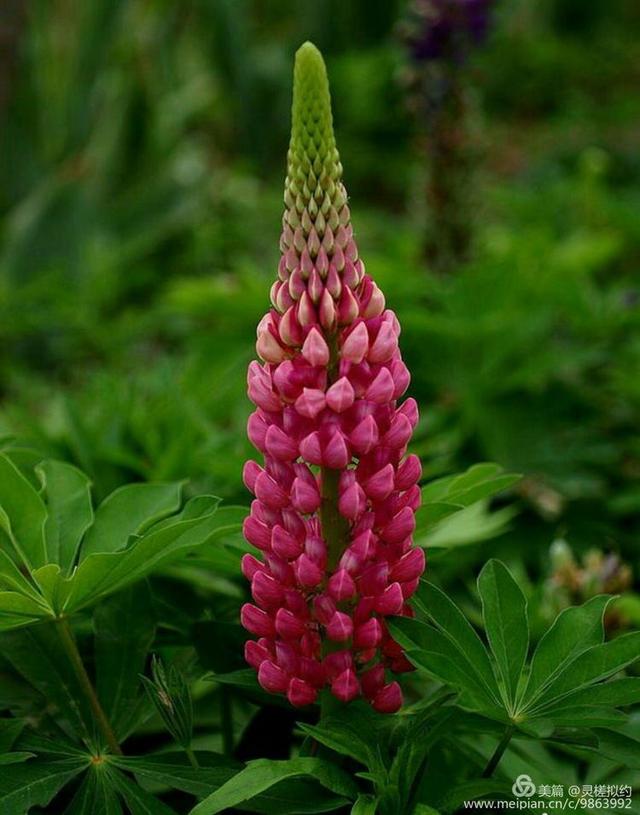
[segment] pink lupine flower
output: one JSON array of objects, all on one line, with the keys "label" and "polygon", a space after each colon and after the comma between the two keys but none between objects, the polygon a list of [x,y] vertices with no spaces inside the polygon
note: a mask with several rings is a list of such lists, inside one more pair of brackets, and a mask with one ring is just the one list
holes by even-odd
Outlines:
[{"label": "pink lupine flower", "polygon": [[262,361],[249,364],[247,393],[257,408],[248,421],[248,437],[264,457],[264,467],[251,460],[244,466],[244,484],[256,496],[244,525],[245,537],[261,556],[244,555],[241,569],[251,584],[254,603],[242,606],[241,623],[257,639],[246,642],[246,658],[266,691],[286,694],[292,705],[310,705],[325,686],[344,703],[362,695],[380,712],[394,712],[402,705],[402,690],[391,674],[412,670],[400,647],[391,637],[385,623],[386,616],[412,613],[407,604],[425,567],[424,551],[412,545],[419,494],[420,461],[406,449],[419,416],[415,399],[398,404],[411,379],[398,349],[399,323],[374,281],[367,275],[355,242],[334,136],[326,71],[320,52],[308,42],[296,54],[292,119],[278,277],[271,290],[272,307],[258,325],[256,350]]}]

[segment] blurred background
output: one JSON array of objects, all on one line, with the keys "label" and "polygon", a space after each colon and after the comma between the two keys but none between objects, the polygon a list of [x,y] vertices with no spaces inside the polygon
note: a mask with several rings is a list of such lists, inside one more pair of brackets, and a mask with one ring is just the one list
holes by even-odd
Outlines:
[{"label": "blurred background", "polygon": [[249,503],[240,479],[241,463],[251,452],[246,437],[245,370],[254,353],[255,325],[268,306],[268,290],[276,273],[294,52],[303,40],[312,39],[326,55],[332,89],[336,130],[361,255],[403,323],[402,345],[423,417],[414,446],[431,478],[489,459],[525,476],[507,506],[473,521],[471,532],[449,535],[460,556],[443,563],[441,578],[466,582],[490,552],[502,557],[545,599],[540,614],[603,590],[626,592],[621,625],[640,621],[640,602],[629,590],[640,572],[640,272],[640,7],[635,0],[90,0],[3,0],[0,18],[0,444],[25,461],[47,454],[71,460],[91,475],[98,498],[130,480],[188,478],[192,492],[211,491],[235,503]]}]

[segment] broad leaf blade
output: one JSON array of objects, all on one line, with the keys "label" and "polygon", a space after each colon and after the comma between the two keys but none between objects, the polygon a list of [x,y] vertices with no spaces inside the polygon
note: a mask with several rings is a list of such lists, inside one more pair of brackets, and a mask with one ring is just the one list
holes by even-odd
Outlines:
[{"label": "broad leaf blade", "polygon": [[90,481],[86,475],[72,465],[54,460],[46,460],[35,469],[42,481],[47,504],[48,516],[45,526],[45,536],[48,562],[59,564],[63,572],[68,570],[73,564],[83,536],[93,521],[93,512],[90,487]]},{"label": "broad leaf blade", "polygon": [[[184,553],[205,543],[217,528],[217,520],[214,516],[220,499],[204,496],[188,502],[181,516],[170,522],[160,522],[123,551],[95,553],[84,559],[68,582],[68,592],[64,606],[67,613],[76,611],[138,580]],[[189,508],[198,506],[197,515]]]},{"label": "broad leaf blade", "polygon": [[514,708],[520,678],[526,659],[529,641],[529,633],[525,597],[509,571],[501,562],[493,559],[484,566],[478,578],[478,588],[482,601],[483,615],[486,631],[510,705]]},{"label": "broad leaf blade", "polygon": [[499,705],[499,692],[488,654],[484,645],[475,631],[462,612],[445,593],[432,583],[423,580],[413,599],[414,605],[429,617],[433,625],[441,631],[459,651],[462,659],[471,663],[476,674],[484,686],[488,695]]},{"label": "broad leaf blade", "polygon": [[82,548],[81,555],[83,561],[92,553],[115,552],[125,548],[131,535],[140,535],[153,524],[177,511],[180,505],[182,488],[182,481],[173,483],[138,483],[120,487],[108,496],[97,509],[94,522],[86,535]]},{"label": "broad leaf blade", "polygon": [[497,717],[500,721],[504,720],[504,714],[496,704],[492,696],[487,693],[485,685],[472,664],[445,635],[431,626],[414,619],[403,617],[396,617],[388,622],[391,635],[406,651],[406,655],[411,662],[445,684],[450,684],[460,692],[466,694],[474,709],[480,709],[493,717]]},{"label": "broad leaf blade", "polygon": [[0,593],[0,631],[8,631],[31,625],[51,616],[51,612],[46,609],[42,603],[17,592],[6,591]]},{"label": "broad leaf blade", "polygon": [[143,673],[147,654],[152,644],[155,630],[155,621],[147,586],[143,584],[134,588],[130,587],[99,605],[94,613],[94,620],[97,691],[104,710],[119,740],[124,740],[136,725],[141,704],[144,699],[140,692],[139,675]]},{"label": "broad leaf blade", "polygon": [[640,632],[632,632],[600,645],[596,645],[576,656],[545,688],[541,698],[546,702],[561,698],[605,679],[623,669],[640,658]]},{"label": "broad leaf blade", "polygon": [[10,770],[0,771],[0,812],[13,813],[23,813],[36,806],[46,807],[58,792],[71,780],[84,770],[88,765],[88,759],[69,759],[55,761],[36,759],[12,766]]},{"label": "broad leaf blade", "polygon": [[525,707],[529,707],[543,691],[545,687],[557,677],[576,656],[593,646],[600,644],[603,639],[603,617],[611,598],[602,594],[593,598],[581,606],[564,609],[541,639],[534,653],[529,678],[523,699]]},{"label": "broad leaf blade", "polygon": [[46,507],[38,493],[6,455],[0,455],[0,525],[11,539],[24,561],[34,568],[44,565],[47,561],[44,529],[47,516]]},{"label": "broad leaf blade", "polygon": [[110,774],[110,782],[114,789],[118,790],[124,801],[131,815],[176,815],[175,811],[142,788],[133,782],[122,773],[112,770]]},{"label": "broad leaf blade", "polygon": [[283,761],[273,761],[262,759],[250,762],[244,769],[194,808],[189,815],[213,815],[249,801],[284,780],[304,776],[313,778],[328,789],[342,796],[353,799],[357,794],[357,786],[350,776],[335,765],[315,758],[300,758]]}]

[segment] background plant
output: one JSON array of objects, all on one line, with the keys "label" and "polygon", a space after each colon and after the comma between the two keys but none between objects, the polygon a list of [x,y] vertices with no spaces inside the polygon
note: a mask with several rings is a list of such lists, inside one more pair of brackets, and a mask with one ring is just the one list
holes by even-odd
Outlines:
[{"label": "background plant", "polygon": [[[406,54],[397,34],[405,3],[333,2],[91,2],[78,9],[57,1],[35,2],[3,28],[0,293],[1,445],[37,492],[43,486],[33,469],[45,460],[67,461],[90,477],[94,507],[122,484],[187,480],[183,495],[219,494],[228,506],[248,503],[239,472],[247,456],[244,370],[252,354],[254,326],[276,267],[281,177],[289,123],[291,57],[301,41],[310,37],[324,50],[332,80],[337,129],[366,264],[403,322],[402,347],[423,417],[412,448],[423,460],[427,493],[417,533],[429,552],[429,576],[460,609],[487,646],[474,578],[491,557],[503,561],[526,597],[530,644],[525,673],[536,646],[563,607],[593,602],[592,594],[621,593],[604,611],[607,643],[638,628],[638,444],[638,163],[636,154],[638,17],[633,3],[559,0],[497,4],[491,36],[470,58],[467,68],[483,98],[486,151],[474,259],[443,281],[420,258],[424,224],[422,158],[401,77]],[[49,659],[30,668],[43,622],[3,634],[0,664],[2,762],[17,761],[0,774],[6,809],[64,812],[75,794],[77,808],[117,807],[104,777],[119,778],[114,800],[135,812],[129,781],[175,812],[187,812],[255,758],[283,761],[316,759],[346,768],[347,781],[310,765],[278,765],[273,778],[295,773],[241,808],[322,810],[359,796],[356,812],[413,805],[455,810],[462,794],[507,793],[514,776],[527,771],[539,782],[637,783],[635,707],[605,703],[608,725],[569,727],[514,733],[490,781],[480,779],[509,724],[471,707],[459,686],[419,669],[407,693],[417,704],[401,720],[371,725],[383,756],[371,758],[337,735],[310,758],[299,725],[315,726],[313,717],[273,707],[242,672],[238,606],[246,599],[237,571],[244,544],[231,530],[221,544],[201,546],[134,585],[79,611],[70,621],[80,655],[100,697],[106,655],[129,654],[133,670],[126,682],[141,712],[120,727],[127,766],[97,762],[63,714],[75,698],[58,694],[73,681]],[[140,673],[150,678],[152,653],[184,676],[191,690],[198,775],[141,690]],[[486,459],[525,477],[477,502],[440,479]],[[429,761],[407,753],[405,730],[424,709],[427,745]],[[569,545],[582,588],[569,592],[559,575],[556,541]],[[590,551],[603,561],[614,556],[626,580],[606,587]],[[469,787],[448,797],[436,780],[454,777]],[[420,780],[394,795],[399,776]],[[367,732],[355,709],[350,733]],[[635,679],[638,666],[629,665],[619,680]],[[421,611],[419,618],[430,638],[433,624]],[[8,658],[10,641],[22,657]]]}]

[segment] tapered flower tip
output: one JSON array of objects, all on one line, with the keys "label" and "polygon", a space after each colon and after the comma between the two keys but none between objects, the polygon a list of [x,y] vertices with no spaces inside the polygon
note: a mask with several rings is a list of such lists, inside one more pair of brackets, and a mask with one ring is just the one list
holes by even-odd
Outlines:
[{"label": "tapered flower tip", "polygon": [[325,64],[320,51],[310,42],[305,42],[296,52],[294,72],[291,138],[288,157],[288,183],[294,187],[293,192],[302,194],[305,206],[313,195],[316,180],[323,178],[325,184],[330,178],[334,183],[340,179],[342,171],[334,137],[329,86]]}]

